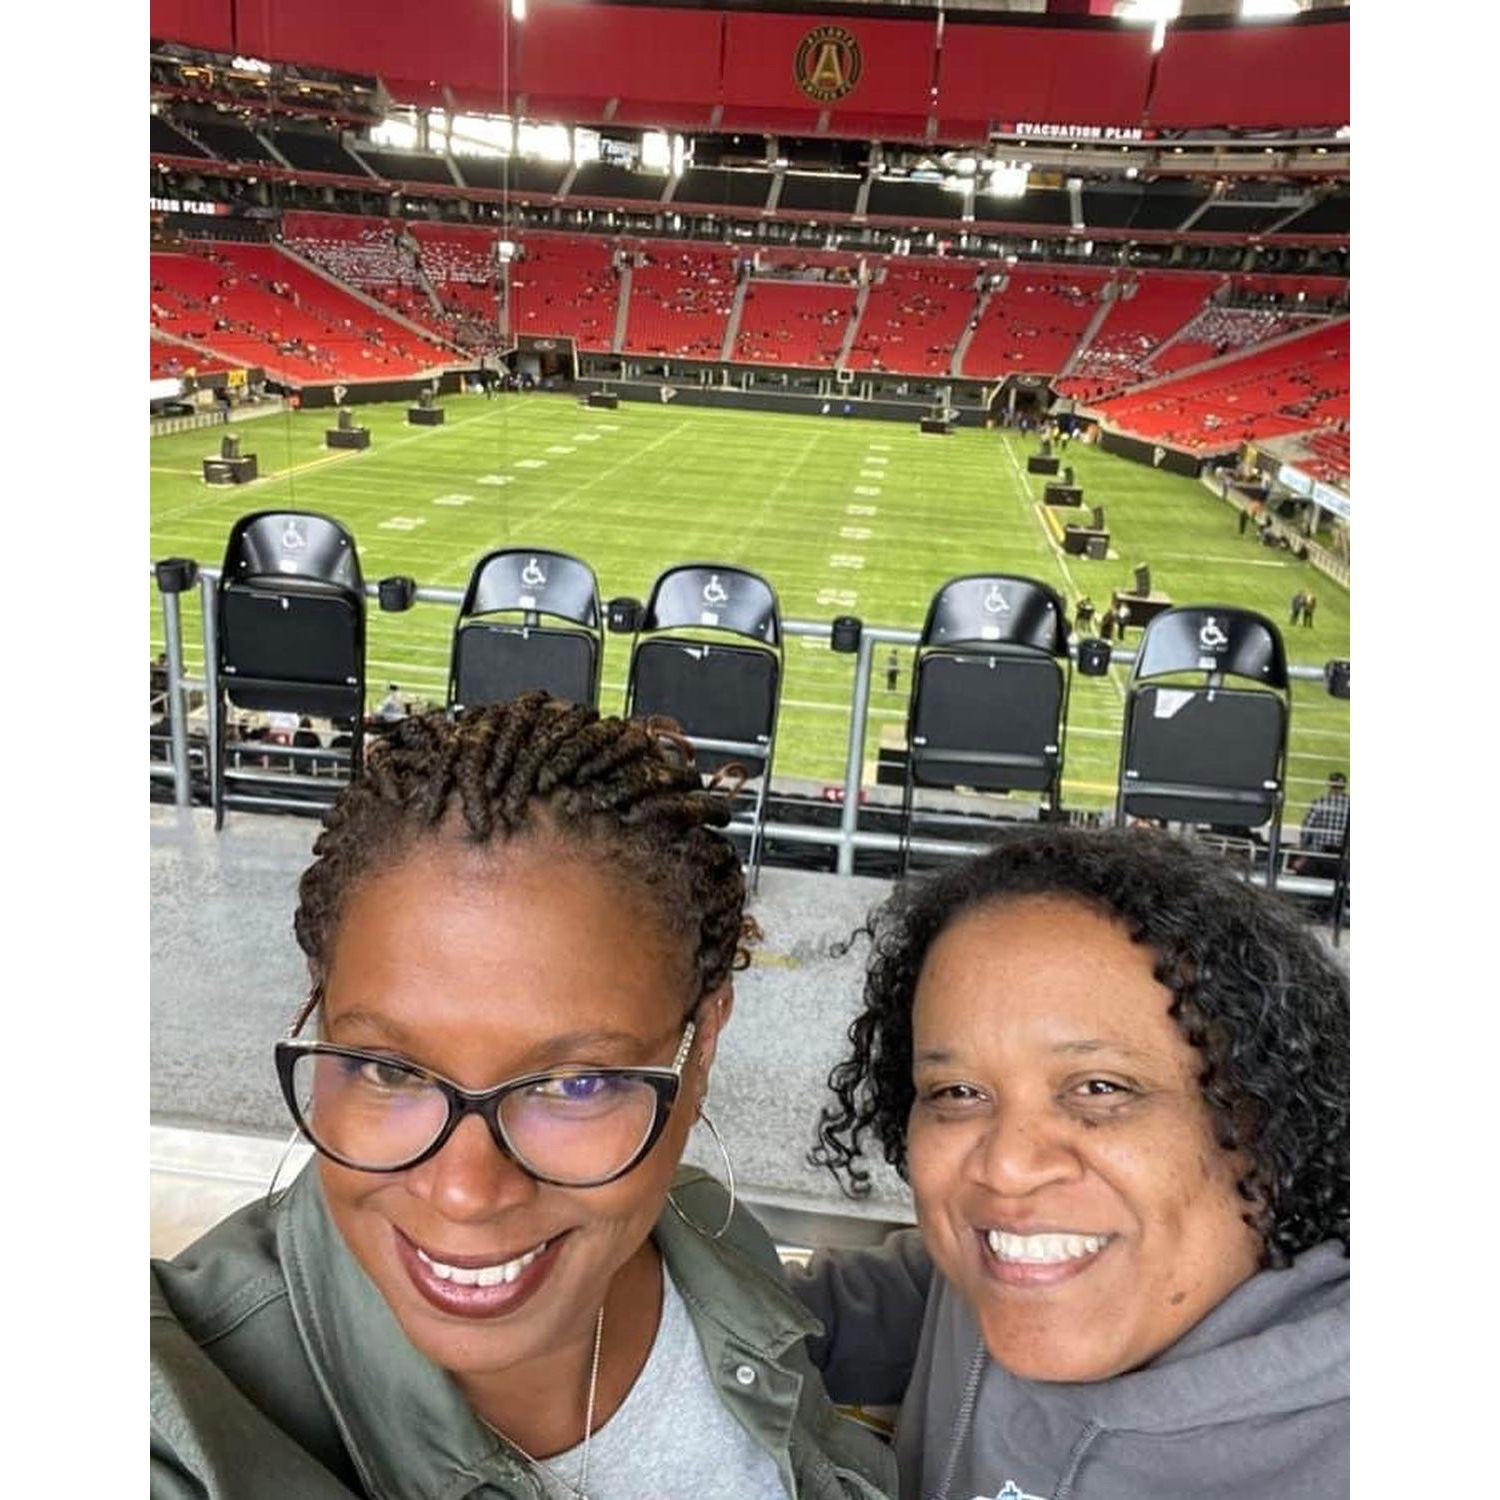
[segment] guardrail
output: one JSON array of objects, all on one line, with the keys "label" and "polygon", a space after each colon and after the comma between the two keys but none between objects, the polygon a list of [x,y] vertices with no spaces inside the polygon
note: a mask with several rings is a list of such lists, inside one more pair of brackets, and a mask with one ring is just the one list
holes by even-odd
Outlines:
[{"label": "guardrail", "polygon": [[[918,646],[922,636],[915,629],[863,624],[854,658],[840,825],[837,830],[776,822],[764,824],[764,837],[837,849],[837,874],[852,875],[856,850],[896,852],[903,846],[899,835],[859,829],[860,797],[875,651],[878,646]],[[219,568],[197,569],[204,640],[204,677],[191,679],[184,674],[179,594],[161,592],[167,651],[167,698],[171,732],[171,772],[176,806],[186,808],[192,804],[186,723],[186,693],[195,689],[203,691],[209,719],[209,738],[212,745],[219,706],[216,619]],[[915,854],[951,854],[981,853],[986,845],[912,838],[906,844]],[[1279,873],[1276,887],[1292,893],[1321,896],[1331,891],[1331,881]],[[781,621],[784,635],[832,641],[832,622],[790,619]],[[457,610],[465,597],[462,589],[418,585],[413,596],[414,602],[448,605]],[[1324,682],[1322,668],[1290,665],[1287,673],[1296,680]],[[1138,653],[1115,648],[1110,662],[1130,666]],[[365,583],[366,597],[379,602],[379,584]],[[1069,656],[1077,661],[1077,643],[1069,642]],[[276,747],[276,755],[289,754],[287,747]]]}]

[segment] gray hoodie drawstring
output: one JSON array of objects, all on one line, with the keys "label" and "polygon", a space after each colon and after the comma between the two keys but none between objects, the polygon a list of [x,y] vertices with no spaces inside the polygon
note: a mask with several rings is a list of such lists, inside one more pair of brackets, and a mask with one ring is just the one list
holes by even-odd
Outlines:
[{"label": "gray hoodie drawstring", "polygon": [[941,1482],[931,1500],[948,1500],[949,1490],[955,1474],[964,1438],[972,1421],[977,1399],[977,1390],[989,1355],[981,1335],[969,1368],[955,1421],[953,1442]]},{"label": "gray hoodie drawstring", "polygon": [[1090,1445],[1103,1429],[1099,1422],[1089,1421],[1068,1456],[1067,1463],[1058,1485],[1054,1492],[1054,1500],[1071,1500],[1075,1478]]}]

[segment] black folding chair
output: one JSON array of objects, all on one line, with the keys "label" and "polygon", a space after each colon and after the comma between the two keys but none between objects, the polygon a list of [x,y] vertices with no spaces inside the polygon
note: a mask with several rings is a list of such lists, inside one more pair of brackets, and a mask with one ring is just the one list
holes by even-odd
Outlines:
[{"label": "black folding chair", "polygon": [[460,610],[453,640],[447,698],[450,710],[500,702],[539,688],[568,701],[597,707],[603,644],[602,614],[596,577],[588,564],[566,554],[528,549],[501,549],[488,554],[475,565]]},{"label": "black folding chair", "polygon": [[280,747],[270,765],[226,767],[227,703],[238,709],[326,717],[349,728],[352,745],[340,762],[347,765],[349,780],[359,773],[365,693],[365,602],[362,576],[353,537],[339,522],[312,512],[268,511],[247,515],[233,525],[226,547],[216,607],[218,690],[212,751],[211,798],[216,829],[221,827],[227,806],[305,809],[309,802],[326,803],[339,789],[326,778],[274,770],[276,763],[328,762],[328,751]]},{"label": "black folding chair", "polygon": [[[1147,625],[1129,678],[1117,797],[1117,822],[1135,818],[1246,831],[1268,828],[1268,887],[1275,888],[1278,871],[1291,693],[1283,643],[1276,625],[1260,614],[1232,607],[1195,606],[1165,610]],[[1229,677],[1256,683],[1254,688],[1225,687]]]},{"label": "black folding chair", "polygon": [[[627,714],[635,719],[664,714],[677,722],[694,748],[697,764],[708,773],[735,762],[756,785],[751,822],[730,824],[732,830],[748,835],[747,867],[751,891],[757,889],[768,791],[772,773],[784,659],[778,601],[772,587],[759,575],[731,566],[696,564],[673,567],[656,578],[633,641],[627,689]],[[704,638],[726,634],[754,644],[730,644]]]},{"label": "black folding chair", "polygon": [[[949,580],[932,598],[914,660],[907,720],[907,751],[902,804],[900,867],[905,874],[909,863],[918,788],[971,788],[981,791],[1038,793],[1049,812],[1060,808],[1067,704],[1071,685],[1066,606],[1054,588],[1033,579],[986,573]],[[974,824],[973,816],[927,812],[922,820],[960,827]]]}]

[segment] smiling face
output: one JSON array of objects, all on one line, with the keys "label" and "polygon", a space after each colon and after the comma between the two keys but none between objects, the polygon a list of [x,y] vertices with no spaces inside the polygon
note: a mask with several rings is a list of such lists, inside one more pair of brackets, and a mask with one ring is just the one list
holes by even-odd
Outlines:
[{"label": "smiling face", "polygon": [[909,1172],[925,1242],[937,1266],[973,1307],[992,1358],[1022,1378],[1073,1382],[1102,1380],[1143,1365],[1165,1350],[1258,1268],[1260,1240],[1240,1219],[1245,1206],[1235,1190],[1240,1161],[1219,1146],[1198,1082],[1204,1061],[1168,1014],[1172,994],[1153,977],[1154,954],[1093,910],[1067,897],[1026,897],[984,906],[957,918],[932,944],[919,977],[913,1011],[914,1102],[908,1128]]},{"label": "smiling face", "polygon": [[[434,838],[420,843],[392,867],[357,883],[344,901],[324,988],[322,1039],[415,1062],[475,1092],[528,1073],[571,1066],[669,1067],[679,1046],[694,993],[688,957],[650,908],[594,861],[540,838],[480,849]],[[698,1032],[667,1127],[645,1159],[624,1177],[600,1187],[570,1190],[535,1182],[499,1151],[483,1119],[465,1118],[434,1157],[402,1172],[363,1173],[318,1157],[325,1198],[339,1232],[418,1350],[452,1374],[503,1371],[591,1333],[595,1314],[616,1274],[644,1253],[692,1122],[725,1005],[698,1009]]]}]

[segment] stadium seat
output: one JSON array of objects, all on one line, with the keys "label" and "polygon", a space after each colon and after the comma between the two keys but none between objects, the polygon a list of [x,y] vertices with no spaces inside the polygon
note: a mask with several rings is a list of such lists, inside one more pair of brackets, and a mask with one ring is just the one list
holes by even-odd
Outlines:
[{"label": "stadium seat", "polygon": [[[919,787],[952,789],[961,786],[991,792],[1039,792],[1050,811],[1059,808],[1067,704],[1071,682],[1066,608],[1061,596],[1048,585],[1029,578],[994,574],[951,579],[936,592],[928,610],[912,671],[901,823],[901,870],[906,872],[916,816],[915,793]],[[961,826],[973,822],[963,815],[926,813],[923,820]]]},{"label": "stadium seat", "polygon": [[353,537],[335,519],[309,512],[269,511],[247,515],[234,524],[226,546],[216,605],[218,700],[213,711],[212,802],[216,829],[222,827],[226,807],[255,805],[271,809],[329,800],[338,783],[299,775],[292,769],[301,757],[327,760],[327,753],[284,748],[273,758],[289,772],[268,777],[246,767],[226,768],[227,705],[244,710],[321,716],[349,726],[352,742],[346,757],[351,780],[359,771],[365,694],[365,601],[362,575]]},{"label": "stadium seat", "polygon": [[[602,615],[596,578],[588,564],[563,553],[512,548],[490,552],[475,565],[461,606],[453,641],[448,694],[449,708],[460,709],[501,702],[537,687],[568,701],[597,707],[602,653]],[[543,617],[565,623],[544,626]]]},{"label": "stadium seat", "polygon": [[[1136,818],[1244,831],[1269,827],[1268,883],[1274,886],[1277,870],[1289,719],[1289,682],[1283,641],[1276,626],[1262,615],[1233,607],[1196,606],[1164,610],[1147,625],[1129,678],[1117,795],[1117,820]],[[1226,676],[1254,682],[1253,689],[1225,687]]]},{"label": "stadium seat", "polygon": [[[670,568],[654,582],[633,644],[627,689],[627,716],[640,719],[659,714],[675,721],[694,748],[698,766],[709,773],[736,764],[756,786],[751,822],[731,824],[731,830],[749,835],[747,866],[752,891],[758,883],[767,795],[772,772],[783,660],[779,605],[773,588],[757,574],[729,566],[694,564]],[[754,644],[728,644],[704,638],[727,634]]]}]

